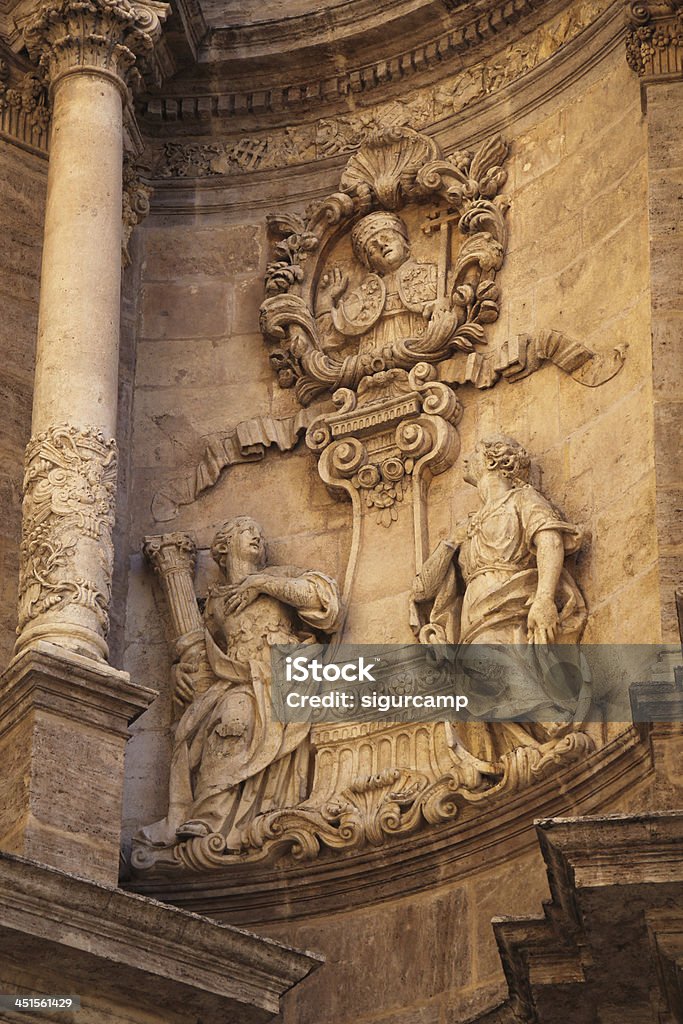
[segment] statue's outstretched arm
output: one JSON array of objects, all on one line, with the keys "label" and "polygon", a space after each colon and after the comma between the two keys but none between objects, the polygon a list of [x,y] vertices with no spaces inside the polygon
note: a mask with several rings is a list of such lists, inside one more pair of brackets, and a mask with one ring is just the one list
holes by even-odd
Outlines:
[{"label": "statue's outstretched arm", "polygon": [[544,644],[556,642],[559,619],[555,599],[558,584],[564,563],[565,551],[563,540],[559,531],[548,529],[539,531],[535,536],[538,578],[537,590],[529,610],[527,622],[527,638],[530,643]]}]

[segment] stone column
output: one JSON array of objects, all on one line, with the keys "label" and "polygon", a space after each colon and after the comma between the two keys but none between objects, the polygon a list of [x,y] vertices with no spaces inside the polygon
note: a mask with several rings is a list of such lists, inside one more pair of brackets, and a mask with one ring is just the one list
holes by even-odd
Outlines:
[{"label": "stone column", "polygon": [[148,560],[158,574],[170,614],[175,646],[175,659],[192,660],[197,674],[197,696],[206,690],[215,680],[207,660],[204,636],[204,625],[198,606],[193,584],[193,579],[196,562],[196,545],[189,535],[180,532],[145,537],[143,551]]},{"label": "stone column", "polygon": [[117,452],[114,438],[117,406],[122,223],[122,157],[124,116],[130,116],[129,87],[141,61],[149,61],[167,6],[151,1],[134,6],[126,0],[42,0],[20,24],[29,53],[40,62],[49,84],[53,107],[31,439],[26,452],[17,652],[2,680],[0,695],[0,754],[4,766],[0,795],[0,849],[97,881],[115,885],[118,877],[124,752],[130,724],[156,696],[106,664],[113,549]]},{"label": "stone column", "polygon": [[648,195],[650,238],[650,290],[654,407],[654,428],[662,635],[665,641],[675,644],[679,636],[675,590],[683,588],[683,489],[680,478],[680,440],[683,429],[683,393],[680,383],[680,345],[683,332],[683,231],[680,214],[681,181],[683,174],[683,3],[679,0],[635,0],[627,5],[627,58],[629,65],[641,79],[648,140]]},{"label": "stone column", "polygon": [[114,437],[117,405],[121,250],[123,112],[129,98],[128,82],[137,74],[137,55],[151,51],[167,6],[153,2],[134,6],[126,0],[46,0],[22,25],[28,51],[39,59],[49,82],[53,108],[31,439],[26,458],[17,653],[43,640],[94,658],[105,659],[113,554],[111,535],[114,517],[117,451]]}]

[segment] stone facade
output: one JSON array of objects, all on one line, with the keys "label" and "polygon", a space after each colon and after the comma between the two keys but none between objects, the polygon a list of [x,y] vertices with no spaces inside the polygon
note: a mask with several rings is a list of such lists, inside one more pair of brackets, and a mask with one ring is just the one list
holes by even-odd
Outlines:
[{"label": "stone facade", "polygon": [[[0,988],[48,992],[62,970],[84,998],[83,1021],[281,1021],[285,1024],[440,1024],[679,1019],[677,936],[681,727],[673,719],[680,682],[676,593],[683,585],[680,516],[681,140],[683,11],[677,0],[624,5],[620,0],[352,1],[348,4],[264,4],[254,20],[242,4],[181,0],[177,4],[19,0],[0,9],[0,222],[5,227],[2,488],[0,651],[8,667],[0,694],[0,739],[6,770],[0,869],[22,897],[0,908]],[[278,641],[431,642],[527,642],[669,645],[654,691],[641,692],[644,722],[480,732],[478,742],[441,721],[419,726],[282,726],[269,713],[270,647]],[[647,976],[624,1000],[607,952],[619,928]],[[474,550],[505,502],[517,509],[486,557]],[[499,572],[476,615],[474,579]],[[54,955],[55,970],[21,967],[17,949],[36,961]],[[92,909],[92,921],[66,926],[75,902]],[[622,887],[635,894],[637,913],[623,915]],[[516,617],[500,610],[516,585]],[[52,914],[27,912],[41,898]]]}]

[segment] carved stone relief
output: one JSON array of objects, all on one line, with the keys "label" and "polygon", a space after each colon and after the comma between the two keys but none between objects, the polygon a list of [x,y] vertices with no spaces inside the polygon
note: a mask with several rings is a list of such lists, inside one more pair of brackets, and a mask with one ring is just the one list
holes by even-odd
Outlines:
[{"label": "carved stone relief", "polygon": [[[291,449],[305,427],[307,447],[318,456],[318,472],[334,497],[351,503],[352,535],[339,616],[329,626],[347,643],[454,643],[544,644],[554,639],[576,644],[586,621],[586,606],[563,561],[581,542],[581,531],[564,520],[529,482],[530,457],[517,442],[497,437],[478,447],[467,466],[465,479],[477,487],[483,506],[453,539],[430,553],[428,503],[431,480],[454,465],[459,453],[460,387],[490,388],[503,378],[514,383],[551,361],[586,386],[599,386],[622,368],[623,351],[603,357],[553,330],[509,340],[489,353],[487,328],[498,316],[502,296],[496,278],[505,256],[507,202],[502,195],[508,146],[499,136],[445,159],[433,140],[407,127],[372,133],[345,166],[339,190],[298,217],[290,214],[270,218],[276,256],[267,268],[261,326],[279,384],[292,389],[304,410],[279,426],[266,416],[240,425],[210,448],[183,495],[176,489],[161,515],[215,483],[226,464],[262,455],[268,445]],[[196,784],[214,742],[202,730],[223,698],[225,683],[199,693],[218,663],[202,653],[202,631],[207,652],[243,637],[242,624],[227,620],[243,613],[232,567],[220,562],[228,582],[220,590],[222,613],[210,594],[202,622],[192,600],[191,559],[174,554],[172,574],[161,566],[162,553],[187,541],[168,535],[148,542],[147,551],[161,573],[175,623],[176,695],[191,702],[177,729],[174,767],[182,763],[185,781],[172,781],[170,818],[142,832],[134,857],[136,870],[218,867],[230,858],[263,859],[285,852],[302,857],[317,856],[321,849],[354,849],[457,816],[463,807],[520,789],[593,750],[593,739],[581,727],[587,692],[576,693],[568,725],[485,725],[444,722],[315,725],[305,733],[314,752],[310,787],[246,811],[236,787],[216,783],[215,796],[222,810],[216,817],[187,786],[188,750]],[[250,770],[246,723],[240,733],[228,729],[229,757],[242,765],[239,786],[247,794],[266,764]],[[279,590],[272,595],[306,619],[305,608]],[[243,677],[246,694],[254,688],[253,673]],[[538,697],[544,708],[543,679],[538,676]],[[387,572],[387,551],[398,553]]]},{"label": "carved stone relief", "polygon": [[[168,818],[142,830],[135,841],[132,861],[135,871],[220,868],[234,858],[257,861],[286,853],[304,859],[318,856],[322,848],[351,851],[457,817],[465,807],[517,791],[592,752],[595,742],[582,725],[589,703],[587,683],[567,702],[572,721],[556,725],[430,723],[283,725],[269,721],[263,700],[269,685],[269,644],[302,639],[300,622],[329,633],[341,626],[342,612],[335,583],[321,574],[279,566],[266,568],[261,528],[244,516],[220,530],[211,549],[227,580],[210,590],[202,619],[192,593],[193,546],[185,535],[173,534],[147,540],[146,553],[161,575],[173,622],[177,700],[188,705],[176,729]],[[514,663],[516,644],[578,643],[587,615],[584,600],[563,560],[580,546],[583,536],[529,482],[530,457],[517,442],[499,436],[481,443],[465,464],[465,479],[477,487],[483,503],[451,540],[444,540],[425,561],[413,582],[411,623],[421,642],[511,644],[509,658]],[[357,490],[347,466],[332,482]],[[398,687],[415,671],[408,656]],[[372,405],[347,410],[357,418],[372,412]],[[540,704],[547,700],[540,675],[536,693]],[[281,787],[290,778],[299,779],[297,792]],[[253,725],[254,708],[261,708],[261,730]],[[278,792],[269,802],[256,794]],[[300,758],[314,759],[304,772]],[[501,542],[500,517],[507,517]],[[301,782],[310,773],[311,787]]]},{"label": "carved stone relief", "polygon": [[[499,294],[494,278],[504,259],[506,201],[498,193],[507,177],[502,165],[509,149],[500,137],[487,141],[474,153],[462,151],[444,160],[434,141],[407,128],[371,133],[359,153],[350,159],[340,181],[341,190],[307,212],[306,218],[271,217],[270,229],[282,238],[266,274],[266,298],[261,309],[261,325],[281,387],[293,387],[304,406],[327,389],[355,388],[367,375],[396,368],[408,370],[418,362],[439,362],[457,350],[472,351],[475,342],[485,342],[485,325],[498,318]],[[412,199],[413,230],[398,212]],[[421,258],[416,251],[422,241],[422,250],[437,257]]]},{"label": "carved stone relief", "polygon": [[192,545],[182,534],[147,539],[146,551],[161,576],[172,612],[178,661],[175,668],[175,697],[185,709],[177,725],[169,786],[168,817],[141,830],[133,862],[140,869],[168,858],[178,842],[222,838],[225,851],[240,852],[246,827],[259,815],[280,806],[296,806],[307,794],[310,724],[283,724],[274,718],[270,697],[270,650],[273,645],[321,640],[336,631],[342,618],[337,584],[323,573],[282,565],[268,565],[261,527],[247,516],[227,522],[213,540],[212,553],[221,570],[222,580],[209,591],[202,619],[192,593]]},{"label": "carved stone relief", "polygon": [[[20,552],[19,608],[17,632],[25,644],[51,615],[62,621],[66,607],[83,608],[96,617],[102,637],[107,633],[113,554],[111,535],[114,519],[117,460],[116,442],[94,429],[63,425],[51,429],[32,438],[27,448],[25,466],[23,531]],[[77,622],[63,627],[78,634]],[[95,576],[92,571],[93,565],[99,569]]]}]

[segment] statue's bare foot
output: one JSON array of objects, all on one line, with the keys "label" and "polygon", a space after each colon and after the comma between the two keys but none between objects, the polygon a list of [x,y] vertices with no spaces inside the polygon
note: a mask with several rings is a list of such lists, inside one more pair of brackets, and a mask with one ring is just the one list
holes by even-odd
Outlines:
[{"label": "statue's bare foot", "polygon": [[211,829],[206,822],[199,820],[192,820],[184,823],[176,829],[176,835],[179,840],[184,840],[194,838],[202,838],[211,834]]}]

